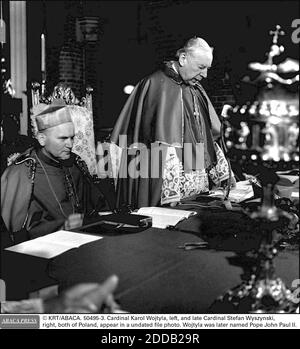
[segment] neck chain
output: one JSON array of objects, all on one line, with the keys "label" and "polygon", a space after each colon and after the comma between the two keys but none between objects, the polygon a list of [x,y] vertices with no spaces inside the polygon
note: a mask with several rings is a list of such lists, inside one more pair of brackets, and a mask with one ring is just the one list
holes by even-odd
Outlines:
[{"label": "neck chain", "polygon": [[[67,193],[71,202],[73,207],[73,212],[74,210],[74,206],[75,204],[75,208],[76,212],[80,212],[81,210],[81,208],[76,191],[74,184],[75,183],[73,179],[72,175],[69,169],[66,169],[65,174],[66,187]],[[74,205],[73,205],[73,201],[74,201]]]},{"label": "neck chain", "polygon": [[[37,159],[42,168],[44,172],[50,189],[62,213],[65,218],[69,217],[65,214],[65,213],[59,201],[53,188],[47,173],[45,168],[44,167],[37,154],[36,155]],[[74,207],[73,209],[73,214],[74,212]]]}]

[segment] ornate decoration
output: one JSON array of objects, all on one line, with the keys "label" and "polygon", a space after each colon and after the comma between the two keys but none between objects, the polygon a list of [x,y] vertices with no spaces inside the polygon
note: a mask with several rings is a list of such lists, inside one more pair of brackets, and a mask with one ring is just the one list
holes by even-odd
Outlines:
[{"label": "ornate decoration", "polygon": [[287,289],[282,280],[275,275],[273,260],[278,251],[273,240],[274,224],[288,222],[289,227],[297,224],[298,219],[293,212],[276,207],[274,197],[274,186],[278,179],[273,170],[298,168],[299,152],[299,97],[297,92],[287,88],[300,79],[298,74],[294,78],[284,79],[277,74],[282,73],[293,73],[299,70],[299,63],[290,59],[286,60],[282,63],[277,65],[273,63],[273,58],[280,55],[284,51],[284,47],[278,45],[278,35],[285,35],[278,24],[276,30],[270,32],[273,38],[267,61],[263,63],[250,63],[249,67],[253,70],[259,71],[260,75],[253,83],[257,84],[258,92],[254,99],[241,106],[237,106],[226,112],[225,121],[227,128],[225,132],[226,145],[237,158],[241,165],[258,165],[263,168],[265,172],[262,176],[262,204],[252,212],[245,211],[249,218],[261,225],[261,245],[255,254],[256,260],[256,267],[247,281],[231,290],[219,298],[213,306],[231,304],[235,311],[244,312],[288,312],[295,312],[297,304],[291,291]]},{"label": "ornate decoration", "polygon": [[38,103],[51,104],[55,100],[60,99],[64,101],[66,105],[76,105],[80,106],[85,107],[92,112],[92,96],[93,88],[89,86],[86,89],[86,95],[80,99],[77,98],[71,88],[63,84],[59,84],[55,86],[53,91],[51,95],[42,94],[41,95],[39,91],[41,86],[38,82],[32,82],[32,95],[33,105],[40,104]]}]

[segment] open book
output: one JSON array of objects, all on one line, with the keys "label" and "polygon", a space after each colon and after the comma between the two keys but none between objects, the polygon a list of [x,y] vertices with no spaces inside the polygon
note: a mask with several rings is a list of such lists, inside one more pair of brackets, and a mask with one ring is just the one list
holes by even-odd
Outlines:
[{"label": "open book", "polygon": [[152,227],[158,228],[162,228],[163,229],[168,227],[169,226],[174,226],[179,222],[193,215],[198,214],[195,211],[179,210],[169,208],[153,207],[142,207],[144,208],[140,208],[137,212],[133,212],[132,214],[136,214],[148,216],[152,217]]},{"label": "open book", "polygon": [[73,248],[77,248],[84,244],[101,239],[103,237],[72,232],[70,231],[61,230],[50,234],[34,239],[15,245],[5,249],[11,251],[30,255],[49,259],[54,257],[67,251]]}]

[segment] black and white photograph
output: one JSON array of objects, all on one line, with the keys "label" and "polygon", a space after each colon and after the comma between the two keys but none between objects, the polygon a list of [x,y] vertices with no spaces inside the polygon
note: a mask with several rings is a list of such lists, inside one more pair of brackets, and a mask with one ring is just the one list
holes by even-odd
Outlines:
[{"label": "black and white photograph", "polygon": [[[1,49],[1,225],[0,328],[81,329],[109,330],[108,336],[99,336],[99,343],[134,345],[139,341],[146,343],[199,343],[199,333],[204,329],[299,329],[300,278],[299,273],[299,58],[300,22],[299,1],[196,1],[184,0],[130,1],[31,1],[1,1],[0,35]],[[147,337],[112,335],[114,330],[148,329],[157,332]],[[181,336],[174,334],[181,329],[185,330]],[[168,330],[163,337],[158,330]]]}]

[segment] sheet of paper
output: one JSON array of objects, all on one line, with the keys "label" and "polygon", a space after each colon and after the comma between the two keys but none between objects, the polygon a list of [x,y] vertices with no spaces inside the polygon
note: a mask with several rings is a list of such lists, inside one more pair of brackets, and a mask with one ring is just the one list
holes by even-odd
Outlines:
[{"label": "sheet of paper", "polygon": [[101,239],[103,237],[86,234],[77,233],[69,231],[60,230],[56,232],[12,246],[13,247],[6,248],[6,250],[30,255],[49,259],[54,257],[67,251],[73,248],[76,248],[84,244]]},{"label": "sheet of paper", "polygon": [[[250,198],[254,196],[254,194],[252,186],[248,180],[244,181],[241,181],[236,183],[236,187],[230,189],[229,196],[229,200],[233,202],[238,203]],[[223,189],[218,189],[214,191],[213,191],[208,195],[212,197],[224,198],[225,194],[225,190]]]},{"label": "sheet of paper", "polygon": [[184,217],[186,218],[196,213],[197,212],[184,210],[179,210],[167,208],[159,207],[143,207],[139,209],[137,213],[143,215],[155,214],[158,215],[166,215],[173,216]]},{"label": "sheet of paper", "polygon": [[[143,215],[146,215],[152,217],[152,227],[156,228],[160,228],[163,229],[170,225],[174,226],[183,218],[174,216],[159,215],[151,213],[151,214],[146,213],[148,214],[143,213]],[[142,214],[137,212],[136,212],[132,212],[132,214]]]},{"label": "sheet of paper", "polygon": [[61,254],[73,248],[65,245],[60,245],[58,244],[41,241],[36,242],[37,238],[32,240],[22,243],[5,249],[7,250],[15,252],[34,256],[49,259]]},{"label": "sheet of paper", "polygon": [[55,232],[36,239],[34,240],[40,239],[46,242],[53,243],[68,246],[74,248],[74,247],[78,247],[86,243],[93,241],[95,241],[102,238],[102,237],[86,234],[69,231],[61,230]]},{"label": "sheet of paper", "polygon": [[182,220],[188,217],[197,213],[195,211],[179,210],[165,208],[155,207],[144,207],[132,214],[137,214],[144,215],[152,217],[152,227],[159,228],[163,229],[168,227],[169,225],[174,226]]}]

